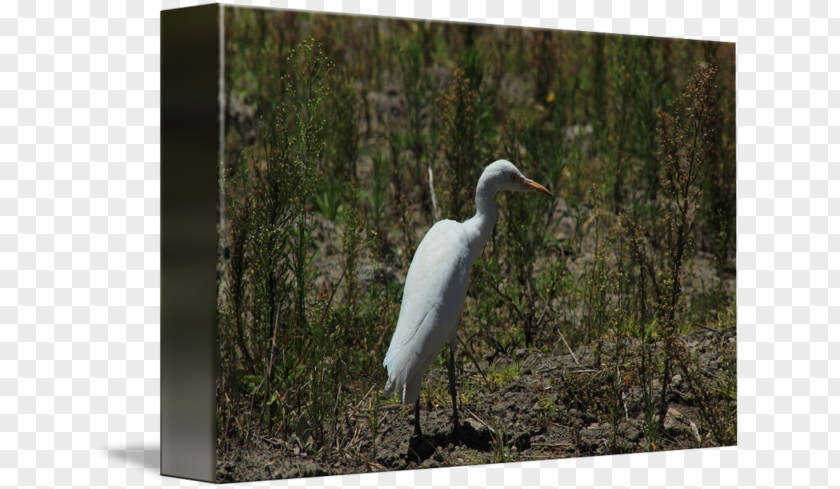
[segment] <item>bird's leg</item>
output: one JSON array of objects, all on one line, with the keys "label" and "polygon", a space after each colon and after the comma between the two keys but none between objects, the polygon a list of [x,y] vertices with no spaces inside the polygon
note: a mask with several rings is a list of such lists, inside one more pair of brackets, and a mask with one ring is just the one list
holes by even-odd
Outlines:
[{"label": "bird's leg", "polygon": [[419,396],[415,403],[414,412],[415,415],[414,420],[414,435],[419,437],[422,436],[422,433],[420,425],[420,403]]},{"label": "bird's leg", "polygon": [[459,427],[459,418],[457,406],[457,397],[455,371],[455,350],[456,346],[454,337],[450,342],[449,371],[449,388],[452,399],[453,415],[453,425],[454,423],[453,433],[457,434]]}]

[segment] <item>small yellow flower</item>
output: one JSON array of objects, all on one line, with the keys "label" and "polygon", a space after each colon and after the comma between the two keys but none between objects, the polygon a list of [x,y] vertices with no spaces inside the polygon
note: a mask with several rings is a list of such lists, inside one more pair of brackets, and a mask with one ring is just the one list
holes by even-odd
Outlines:
[{"label": "small yellow flower", "polygon": [[549,103],[553,102],[555,98],[555,96],[553,92],[549,92],[547,96],[546,97],[546,102]]}]

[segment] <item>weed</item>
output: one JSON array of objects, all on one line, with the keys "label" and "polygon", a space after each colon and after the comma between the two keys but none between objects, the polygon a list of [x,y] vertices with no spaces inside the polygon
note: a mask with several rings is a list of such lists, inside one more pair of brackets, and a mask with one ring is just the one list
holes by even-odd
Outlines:
[{"label": "weed", "polygon": [[[299,50],[289,53],[289,62],[310,76],[304,79],[280,78],[285,97],[260,126],[262,148],[247,155],[236,175],[225,180],[226,207],[231,218],[229,258],[230,276],[225,293],[228,301],[220,334],[222,349],[228,351],[221,373],[225,384],[236,385],[239,377],[249,384],[250,410],[255,411],[270,432],[278,422],[283,431],[296,430],[306,405],[293,401],[294,393],[316,381],[324,381],[323,375],[313,380],[303,375],[303,353],[311,348],[321,330],[312,328],[307,318],[306,299],[311,277],[312,240],[308,204],[315,185],[314,167],[305,162],[318,160],[322,146],[321,124],[317,118],[318,105],[326,92],[323,77],[329,66],[313,41],[304,41]],[[319,418],[321,409],[316,405],[310,416]],[[315,422],[312,431],[320,434],[322,426]],[[230,416],[240,408],[232,403]],[[294,297],[291,302],[279,298]],[[308,96],[302,96],[303,86]],[[306,331],[309,339],[303,340]]]},{"label": "weed", "polygon": [[487,156],[485,143],[489,137],[481,120],[483,99],[479,90],[480,85],[478,62],[473,60],[469,66],[474,78],[470,78],[466,71],[459,69],[454,71],[447,91],[439,98],[438,102],[441,125],[441,141],[443,157],[444,185],[442,192],[442,215],[460,221],[464,220],[472,210],[472,195]]},{"label": "weed", "polygon": [[[572,352],[570,364],[538,367],[566,374],[535,397],[533,423],[571,433],[575,444],[570,454],[617,452],[637,444],[648,451],[675,447],[673,432],[664,433],[664,417],[677,392],[695,398],[700,446],[735,442],[735,365],[731,326],[734,322],[734,50],[707,43],[543,31],[521,33],[516,30],[403,22],[392,25],[361,18],[324,20],[307,14],[238,10],[226,18],[226,164],[221,175],[219,290],[218,437],[219,453],[231,453],[265,436],[319,460],[355,460],[377,469],[390,433],[382,417],[391,402],[372,392],[385,381],[381,362],[399,313],[403,278],[424,231],[438,218],[470,218],[477,178],[486,163],[504,157],[554,192],[554,198],[500,194],[500,218],[485,251],[475,264],[459,332],[459,402],[466,410],[513,383],[526,388],[534,374],[522,359],[551,359]],[[447,383],[439,360],[423,384],[422,399],[432,409],[450,409]],[[518,458],[506,427],[494,427],[490,449],[467,456],[480,463]],[[693,338],[699,331],[715,337],[713,370]],[[444,449],[432,455],[438,463],[451,463]],[[351,418],[361,406],[368,406],[363,418]]]},{"label": "weed", "polygon": [[324,178],[320,186],[320,192],[315,195],[316,203],[319,211],[323,217],[331,221],[335,221],[339,215],[342,209],[342,204],[344,200],[343,193],[346,180],[330,175]]},{"label": "weed", "polygon": [[502,428],[491,431],[491,463],[504,463],[513,461],[510,456],[508,448],[508,439],[505,430]]},{"label": "weed", "polygon": [[427,69],[422,36],[417,34],[408,37],[407,41],[396,46],[397,54],[400,70],[400,81],[405,100],[405,115],[406,125],[404,139],[411,156],[409,171],[414,186],[420,190],[421,203],[430,225],[438,219],[431,187],[427,176],[433,171],[434,160],[429,157],[430,139],[436,134],[428,127],[431,119],[430,108],[432,101],[432,79]]},{"label": "weed", "polygon": [[520,366],[518,363],[510,362],[508,363],[496,363],[491,370],[487,371],[487,378],[494,391],[509,385],[521,376]]},{"label": "weed", "polygon": [[660,130],[661,154],[663,161],[663,192],[666,196],[664,210],[668,225],[665,235],[665,266],[658,278],[659,282],[658,315],[663,331],[666,353],[664,365],[659,418],[663,425],[668,405],[667,396],[672,374],[672,360],[674,356],[676,325],[682,291],[681,282],[685,259],[694,242],[694,225],[702,191],[704,151],[714,131],[714,126],[709,123],[715,118],[711,110],[714,105],[716,68],[711,65],[698,65],[697,71],[678,98],[671,115],[663,115],[663,125]]},{"label": "weed", "polygon": [[557,400],[555,396],[544,394],[539,397],[536,405],[541,426],[545,428],[555,419],[557,418],[558,410]]},{"label": "weed", "polygon": [[327,100],[327,108],[330,117],[326,118],[325,133],[325,140],[327,147],[325,154],[327,161],[323,168],[327,175],[342,182],[357,182],[356,166],[360,151],[361,137],[359,118],[359,105],[356,84],[345,71],[336,77],[332,84],[334,88]]},{"label": "weed", "polygon": [[734,318],[730,312],[720,314],[714,328],[718,333],[717,342],[713,345],[719,361],[717,370],[710,371],[701,367],[696,353],[692,353],[684,343],[677,344],[678,352],[677,365],[691,392],[698,400],[697,404],[701,418],[701,428],[707,433],[714,445],[731,445],[736,443],[737,439],[736,419],[737,379],[735,350],[734,343],[730,342],[727,335],[722,334],[727,330],[734,327]]}]

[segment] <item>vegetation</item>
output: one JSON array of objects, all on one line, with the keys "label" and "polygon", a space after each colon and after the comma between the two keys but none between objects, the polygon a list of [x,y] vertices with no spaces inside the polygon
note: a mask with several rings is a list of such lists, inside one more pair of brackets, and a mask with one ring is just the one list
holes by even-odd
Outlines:
[{"label": "vegetation", "polygon": [[[540,383],[532,402],[535,430],[560,433],[568,443],[542,444],[540,454],[560,456],[735,444],[734,299],[735,203],[734,48],[728,44],[321,15],[235,8],[226,17],[226,155],[220,185],[224,195],[218,301],[217,434],[220,457],[233,465],[244,447],[259,446],[330,462],[335,471],[376,470],[404,466],[388,458],[386,438],[400,415],[408,422],[410,412],[380,394],[386,375],[381,363],[396,324],[405,273],[417,244],[435,219],[470,217],[477,178],[486,164],[504,157],[554,192],[554,199],[513,194],[499,195],[501,216],[493,237],[472,272],[472,284],[458,334],[459,397],[476,426],[469,453],[457,459],[436,440],[426,458],[411,444],[409,452],[441,464],[526,460],[535,449],[504,419],[474,412],[532,381]],[[425,409],[450,411],[443,363],[429,373],[421,395]],[[675,403],[691,413],[691,430],[674,432]],[[598,442],[586,441],[593,421],[607,427]],[[714,342],[697,342],[696,334],[712,335]],[[220,481],[236,471],[220,467]]]}]

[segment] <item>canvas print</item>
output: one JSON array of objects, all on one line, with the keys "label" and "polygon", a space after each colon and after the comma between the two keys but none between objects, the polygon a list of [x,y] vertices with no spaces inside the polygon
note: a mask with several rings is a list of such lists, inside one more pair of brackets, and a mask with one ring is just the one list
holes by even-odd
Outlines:
[{"label": "canvas print", "polygon": [[245,8],[223,8],[223,153],[219,172],[215,393],[216,480],[224,482],[726,446],[736,444],[735,191],[735,44],[508,27]]}]

